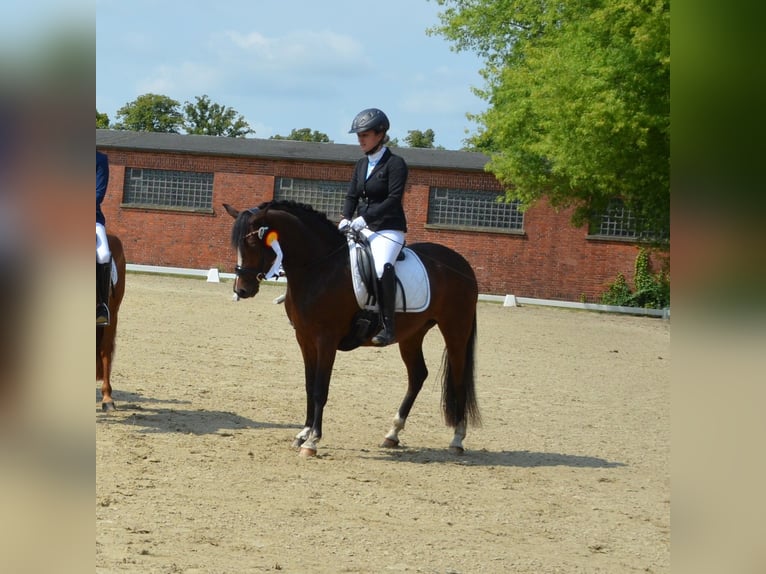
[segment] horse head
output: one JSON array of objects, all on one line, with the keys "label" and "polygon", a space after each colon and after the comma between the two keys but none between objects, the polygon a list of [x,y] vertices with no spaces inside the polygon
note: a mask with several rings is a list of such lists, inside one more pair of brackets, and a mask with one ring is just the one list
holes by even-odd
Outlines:
[{"label": "horse head", "polygon": [[233,289],[238,298],[247,298],[255,296],[259,292],[260,283],[271,271],[281,254],[278,243],[274,246],[273,239],[269,235],[269,230],[263,221],[266,211],[258,207],[240,211],[227,204],[223,204],[224,208],[235,220],[231,235],[231,245],[237,250],[237,264],[235,268],[235,279]]}]

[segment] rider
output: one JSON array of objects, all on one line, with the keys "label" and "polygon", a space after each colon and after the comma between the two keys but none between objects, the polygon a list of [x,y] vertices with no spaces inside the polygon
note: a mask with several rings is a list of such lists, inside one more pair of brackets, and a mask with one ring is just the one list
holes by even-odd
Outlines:
[{"label": "rider", "polygon": [[97,261],[96,270],[97,294],[97,325],[104,326],[109,325],[110,321],[108,303],[111,274],[111,254],[105,230],[105,218],[101,209],[101,204],[106,194],[109,177],[109,160],[106,154],[96,151],[96,257]]},{"label": "rider", "polygon": [[395,340],[394,316],[396,288],[394,264],[404,243],[407,224],[402,202],[409,170],[403,158],[392,153],[385,144],[390,140],[387,134],[390,124],[385,113],[376,108],[369,108],[362,111],[354,118],[349,133],[355,133],[364,155],[357,163],[347,193],[342,212],[343,217],[338,226],[341,231],[350,228],[361,233],[367,238],[373,256],[378,283],[378,296],[383,328],[373,337],[372,343],[377,346],[386,346]]}]

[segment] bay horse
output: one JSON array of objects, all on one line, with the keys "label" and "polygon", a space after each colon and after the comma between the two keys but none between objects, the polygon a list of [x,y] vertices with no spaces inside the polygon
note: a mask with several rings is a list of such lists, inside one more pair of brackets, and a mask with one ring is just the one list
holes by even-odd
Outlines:
[{"label": "bay horse", "polygon": [[[322,423],[334,361],[338,350],[346,351],[361,346],[372,346],[371,339],[376,332],[376,322],[355,341],[350,335],[358,324],[360,307],[353,288],[348,239],[327,216],[307,205],[291,201],[272,201],[241,211],[225,203],[224,208],[235,220],[231,233],[231,243],[238,255],[233,289],[237,298],[250,298],[258,293],[260,283],[274,266],[280,251],[287,282],[284,304],[303,357],[306,395],[306,417],[303,429],[296,435],[293,445],[304,456],[315,456],[323,432]],[[445,423],[455,430],[449,447],[452,452],[462,453],[467,423],[480,424],[480,414],[476,397],[474,374],[475,365],[477,282],[472,267],[461,255],[445,246],[433,243],[416,243],[408,246],[421,260],[426,270],[431,290],[428,306],[420,312],[396,312],[396,341],[407,371],[408,388],[381,446],[393,448],[399,446],[399,435],[428,374],[422,348],[424,338],[433,325],[438,325],[445,343],[442,361],[442,407]],[[269,242],[278,239],[277,249]]]},{"label": "bay horse", "polygon": [[126,260],[121,240],[115,235],[107,234],[108,243],[117,272],[117,281],[111,283],[108,305],[110,314],[110,324],[105,326],[97,326],[96,337],[96,381],[102,381],[101,389],[102,397],[102,411],[110,411],[116,408],[111,394],[112,390],[110,380],[117,328],[118,314],[125,290]]}]

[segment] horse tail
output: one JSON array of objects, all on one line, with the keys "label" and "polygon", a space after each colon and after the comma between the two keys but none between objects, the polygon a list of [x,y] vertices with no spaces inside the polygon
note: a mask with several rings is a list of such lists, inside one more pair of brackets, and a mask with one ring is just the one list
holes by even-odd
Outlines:
[{"label": "horse tail", "polygon": [[477,323],[476,314],[474,314],[472,329],[465,348],[462,377],[460,381],[456,381],[453,370],[449,360],[448,350],[445,348],[442,360],[442,404],[445,421],[448,426],[455,427],[462,421],[477,426],[481,426],[481,416],[476,396],[475,381],[475,353],[477,333]]}]

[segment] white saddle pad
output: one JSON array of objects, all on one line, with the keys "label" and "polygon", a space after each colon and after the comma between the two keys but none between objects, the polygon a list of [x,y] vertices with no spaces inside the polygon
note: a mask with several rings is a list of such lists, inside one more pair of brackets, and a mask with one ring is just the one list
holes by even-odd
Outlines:
[{"label": "white saddle pad", "polygon": [[[397,280],[397,288],[395,306],[396,312],[421,312],[428,308],[430,301],[430,284],[425,267],[415,252],[406,247],[402,250],[405,255],[403,261],[396,261],[395,268]],[[377,310],[379,306],[366,304],[370,297],[362,277],[358,262],[359,254],[363,248],[353,241],[349,241],[349,252],[353,287],[360,309]],[[407,297],[403,297],[400,282]],[[406,310],[403,304],[406,298]]]},{"label": "white saddle pad", "polygon": [[116,286],[118,282],[118,272],[116,264],[113,258],[111,261],[111,280],[112,284]]}]

